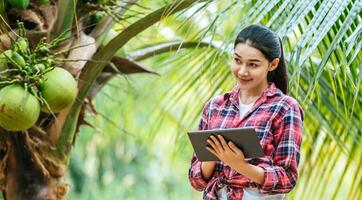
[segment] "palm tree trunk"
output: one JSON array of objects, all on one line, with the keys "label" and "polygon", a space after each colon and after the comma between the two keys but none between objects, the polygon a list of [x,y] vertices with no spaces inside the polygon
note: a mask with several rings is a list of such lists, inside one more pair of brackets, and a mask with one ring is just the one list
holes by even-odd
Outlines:
[{"label": "palm tree trunk", "polygon": [[48,158],[40,157],[37,151],[32,144],[32,140],[27,132],[23,133],[20,132],[16,133],[8,133],[8,150],[7,155],[8,157],[6,165],[7,172],[6,173],[6,185],[3,198],[11,200],[39,200],[45,199],[49,200],[64,199],[68,186],[63,177],[65,170],[60,170],[65,168],[55,163],[51,163],[52,159]]}]

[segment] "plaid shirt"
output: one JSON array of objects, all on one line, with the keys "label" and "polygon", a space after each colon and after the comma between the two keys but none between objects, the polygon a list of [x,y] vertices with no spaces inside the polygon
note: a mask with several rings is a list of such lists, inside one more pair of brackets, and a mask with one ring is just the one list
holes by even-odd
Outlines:
[{"label": "plaid shirt", "polygon": [[204,191],[203,196],[203,200],[217,200],[217,190],[227,185],[228,199],[233,200],[238,200],[242,199],[243,193],[243,188],[250,187],[258,188],[260,193],[267,194],[289,193],[296,184],[298,176],[298,166],[300,154],[300,147],[302,140],[303,112],[296,100],[289,96],[284,95],[272,82],[249,111],[240,120],[239,113],[239,100],[238,95],[240,88],[236,85],[233,90],[223,95],[214,97],[206,103],[203,111],[202,118],[199,124],[198,130],[234,128],[239,127],[251,127],[255,128],[265,155],[261,158],[245,159],[248,163],[263,168],[265,172],[265,181],[263,185],[259,185],[246,177],[240,174],[221,161],[217,161],[212,178],[208,182],[203,179],[201,173],[201,163],[194,154],[191,161],[191,166],[189,170],[189,180],[193,188],[199,191]]}]

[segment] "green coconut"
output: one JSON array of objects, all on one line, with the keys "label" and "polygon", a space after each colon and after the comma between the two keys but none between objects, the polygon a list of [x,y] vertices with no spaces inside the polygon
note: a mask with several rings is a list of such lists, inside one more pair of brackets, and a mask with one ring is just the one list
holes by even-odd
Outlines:
[{"label": "green coconut", "polygon": [[42,89],[41,94],[44,99],[49,106],[50,110],[46,104],[43,104],[41,110],[48,113],[52,112],[55,113],[59,112],[72,104],[77,94],[77,84],[75,80],[71,74],[66,70],[62,68],[56,67],[50,71],[45,74],[45,80],[41,87]]},{"label": "green coconut", "polygon": [[0,126],[9,131],[20,131],[25,130],[33,126],[36,122],[39,116],[40,112],[40,104],[38,100],[31,93],[27,92],[24,88],[19,85],[10,85],[5,87],[0,90]]},{"label": "green coconut", "polygon": [[[1,72],[7,69],[8,61],[7,57],[2,53],[0,55],[0,72]],[[4,77],[4,74],[0,74],[3,75]]]},{"label": "green coconut", "polygon": [[29,0],[8,0],[8,3],[16,8],[22,9],[26,9],[29,5]]}]

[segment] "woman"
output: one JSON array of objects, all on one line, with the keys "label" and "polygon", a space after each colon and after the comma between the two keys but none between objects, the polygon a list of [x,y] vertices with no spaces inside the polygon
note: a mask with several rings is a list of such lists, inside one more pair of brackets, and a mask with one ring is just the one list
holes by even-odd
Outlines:
[{"label": "woman", "polygon": [[214,129],[222,129],[240,127],[251,127],[255,128],[265,155],[263,158],[245,159],[243,152],[231,142],[227,142],[220,136],[208,138],[209,145],[208,150],[220,159],[220,161],[200,162],[194,153],[189,172],[189,179],[192,186],[199,191],[204,191],[203,199],[228,199],[232,200],[247,199],[283,199],[285,194],[291,191],[296,184],[298,176],[298,168],[300,147],[302,140],[303,114],[301,107],[296,100],[287,95],[287,71],[283,54],[282,42],[276,33],[265,27],[257,25],[252,25],[243,29],[238,35],[235,41],[233,58],[230,64],[232,73],[237,83],[231,92],[210,99],[205,105],[199,126],[199,130]]}]

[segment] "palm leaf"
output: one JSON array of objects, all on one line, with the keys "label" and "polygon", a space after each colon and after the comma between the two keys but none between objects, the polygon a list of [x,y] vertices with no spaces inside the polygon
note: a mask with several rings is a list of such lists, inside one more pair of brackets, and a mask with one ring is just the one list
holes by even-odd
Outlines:
[{"label": "palm leaf", "polygon": [[[353,45],[360,30],[358,23],[354,26],[361,9],[358,5],[359,1],[337,1],[312,1],[308,4],[300,1],[274,1],[269,4],[259,1],[253,5],[242,3],[230,6],[230,10],[237,7],[245,9],[241,23],[231,21],[227,23],[240,24],[236,27],[242,27],[250,23],[265,20],[272,27],[277,27],[281,36],[285,36],[285,41],[290,45],[286,47],[286,53],[291,71],[295,78],[291,82],[296,90],[291,90],[291,95],[295,97],[301,102],[306,114],[304,137],[310,138],[304,141],[302,151],[305,156],[301,165],[302,170],[299,184],[294,192],[290,194],[291,198],[295,197],[308,199],[317,196],[329,195],[332,199],[345,195],[345,190],[339,190],[335,184],[333,192],[329,191],[332,183],[327,181],[333,177],[334,181],[342,186],[346,183],[353,182],[354,188],[348,189],[356,195],[360,179],[352,181],[346,178],[346,174],[356,174],[360,170],[356,168],[357,162],[341,162],[341,160],[352,160],[361,156],[361,151],[353,147],[361,142],[359,134],[360,112],[356,111],[361,109],[359,104],[361,92],[360,73],[355,73],[353,66],[360,62],[358,58],[360,46]],[[200,30],[200,34],[192,35],[201,42],[200,35],[204,38],[212,38],[214,43],[220,42],[219,49],[199,52],[195,49],[188,54],[191,60],[184,62],[184,53],[178,62],[164,55],[163,60],[170,60],[168,75],[178,74],[181,78],[171,83],[173,87],[172,91],[167,90],[167,94],[160,94],[167,107],[162,110],[171,110],[178,119],[183,128],[179,130],[176,142],[181,142],[185,127],[190,126],[194,127],[199,118],[202,105],[207,99],[228,90],[232,86],[231,76],[225,60],[230,59],[225,54],[232,45],[230,38],[234,38],[239,28],[224,33],[221,29],[209,28]],[[221,26],[226,23],[223,19],[231,20],[226,10],[223,14],[218,14],[217,20],[211,20],[210,26]],[[349,38],[349,51],[337,51],[343,38]],[[350,72],[345,66],[346,62],[341,59],[350,54],[354,52],[353,61],[349,61],[352,66]],[[195,106],[187,101],[183,103],[183,99],[191,98],[199,103],[199,107]],[[187,110],[171,109],[176,105],[185,105]],[[345,172],[341,171],[333,176],[333,170],[338,170],[341,166],[345,167]],[[352,12],[344,12],[348,5],[351,6]],[[203,62],[199,57],[206,58],[210,63]],[[341,25],[336,24],[337,20],[343,20]],[[229,5],[225,5],[218,8],[222,10]],[[152,63],[152,58],[148,58],[148,63]],[[184,69],[180,70],[180,63],[182,63]],[[193,39],[187,34],[187,40]],[[268,18],[275,23],[268,22]],[[315,149],[318,144],[319,150]],[[307,193],[312,196],[303,195]],[[312,177],[318,174],[317,178]],[[270,5],[275,5],[272,9]],[[201,70],[197,73],[197,68]],[[195,88],[205,88],[200,90]],[[189,18],[184,20],[193,20]]]},{"label": "palm leaf", "polygon": [[83,99],[86,97],[91,87],[91,84],[94,82],[105,66],[111,59],[116,52],[120,48],[133,37],[147,28],[157,22],[163,17],[165,17],[164,13],[172,14],[176,12],[184,9],[188,7],[196,1],[194,0],[185,0],[178,4],[172,3],[151,13],[145,17],[132,24],[125,29],[105,46],[98,51],[93,57],[94,60],[101,61],[99,62],[91,62],[87,63],[80,77],[81,81],[79,84],[79,91],[77,99],[79,99],[73,105],[67,119],[64,124],[63,129],[64,134],[61,135],[59,142],[57,146],[60,152],[68,151],[71,146],[76,128],[77,118],[81,108]]}]

